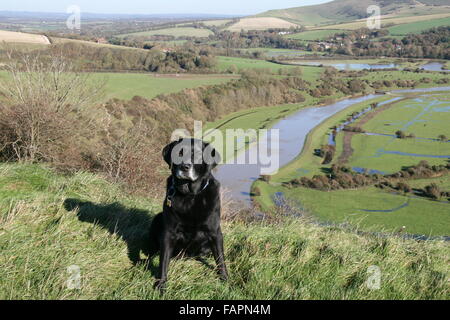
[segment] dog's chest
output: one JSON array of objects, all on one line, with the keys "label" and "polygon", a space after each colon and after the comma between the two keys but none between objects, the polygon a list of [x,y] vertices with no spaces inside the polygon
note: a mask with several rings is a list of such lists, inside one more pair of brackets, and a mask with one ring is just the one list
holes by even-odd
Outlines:
[{"label": "dog's chest", "polygon": [[205,197],[199,196],[195,197],[191,196],[175,196],[171,197],[166,197],[166,205],[170,211],[181,217],[185,217],[191,219],[199,218],[203,216],[207,216],[211,211],[211,207]]}]

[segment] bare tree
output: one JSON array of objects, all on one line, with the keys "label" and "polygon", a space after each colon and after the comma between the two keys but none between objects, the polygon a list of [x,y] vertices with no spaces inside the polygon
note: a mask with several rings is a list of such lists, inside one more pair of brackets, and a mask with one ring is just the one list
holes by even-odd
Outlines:
[{"label": "bare tree", "polygon": [[103,85],[91,79],[90,74],[77,72],[71,63],[64,56],[63,52],[52,51],[51,56],[42,56],[38,53],[22,53],[6,48],[7,63],[3,67],[7,72],[7,76],[1,79],[0,84],[0,151],[0,157],[32,162],[39,161],[54,161],[70,148],[75,146],[82,131],[88,127],[88,117],[84,117],[87,106],[98,102]]}]

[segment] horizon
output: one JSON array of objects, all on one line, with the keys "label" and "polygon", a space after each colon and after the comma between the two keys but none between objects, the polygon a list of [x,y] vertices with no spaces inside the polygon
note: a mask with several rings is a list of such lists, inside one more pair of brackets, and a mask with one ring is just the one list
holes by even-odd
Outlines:
[{"label": "horizon", "polygon": [[[174,0],[169,3],[151,3],[151,1],[139,0],[132,0],[125,3],[122,1],[110,1],[102,0],[94,2],[87,0],[65,0],[61,1],[47,0],[34,1],[26,0],[17,0],[12,3],[8,3],[0,4],[0,11],[36,13],[66,13],[67,8],[72,5],[76,5],[80,7],[82,13],[91,14],[120,15],[213,15],[240,16],[256,14],[270,10],[284,9],[288,8],[321,4],[333,1],[334,0],[308,0],[304,1],[292,0],[280,0],[274,5],[272,0],[250,1],[244,2],[237,0],[230,0],[225,3],[221,3],[204,0],[191,0],[188,6],[181,0]],[[127,9],[131,7],[135,7],[132,9]]]}]

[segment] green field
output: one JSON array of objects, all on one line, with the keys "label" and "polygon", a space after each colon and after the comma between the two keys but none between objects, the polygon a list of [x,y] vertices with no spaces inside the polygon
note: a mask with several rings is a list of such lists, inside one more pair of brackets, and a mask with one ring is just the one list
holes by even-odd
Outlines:
[{"label": "green field", "polygon": [[[262,196],[254,197],[265,207],[271,207],[271,196],[276,192],[282,192],[290,199],[299,203],[322,221],[350,222],[368,230],[381,230],[394,231],[405,226],[408,233],[431,235],[450,235],[450,202],[442,203],[429,200],[425,198],[415,198],[410,195],[395,195],[373,187],[325,192],[301,187],[290,189],[280,186],[279,182],[284,182],[304,176],[311,177],[317,174],[323,175],[322,170],[336,163],[342,151],[343,133],[339,133],[336,140],[336,154],[331,165],[321,165],[323,159],[314,155],[314,150],[327,143],[330,127],[344,121],[352,112],[361,110],[370,104],[370,101],[350,107],[330,118],[312,131],[308,137],[301,155],[285,167],[272,179],[270,184],[259,182],[255,184],[262,192]],[[398,130],[415,134],[416,139],[399,139],[392,137],[357,134],[352,137],[351,144],[353,152],[345,166],[362,168],[389,173],[396,172],[406,166],[415,165],[423,159],[431,165],[447,164],[448,158],[433,158],[428,156],[450,156],[450,149],[448,143],[417,138],[436,138],[442,134],[450,138],[450,95],[446,93],[439,94],[435,93],[428,96],[415,95],[395,103],[385,111],[378,113],[361,127],[367,132],[382,134],[394,134]],[[413,187],[423,187],[428,184],[436,183],[444,190],[448,190],[450,183],[449,175],[438,178],[411,181]],[[394,210],[393,212],[367,212],[363,210]],[[383,102],[393,97],[385,96],[373,101]],[[385,152],[401,152],[409,154],[390,154]],[[414,157],[410,154],[423,155]],[[359,125],[359,120],[353,125]]]},{"label": "green field", "polygon": [[390,35],[396,36],[400,36],[405,35],[410,33],[417,34],[429,29],[441,26],[450,26],[450,17],[446,18],[415,22],[404,24],[399,25],[388,28]]},{"label": "green field", "polygon": [[96,73],[93,78],[106,79],[105,91],[107,99],[113,98],[130,99],[134,96],[141,96],[147,98],[153,98],[160,94],[165,94],[177,92],[184,89],[193,88],[206,85],[213,85],[227,82],[238,77],[231,75],[181,75],[177,76],[173,75],[166,75],[122,73],[110,73],[106,74],[100,73]]},{"label": "green field", "polygon": [[299,33],[287,35],[286,38],[297,40],[309,41],[318,40],[324,40],[337,33],[342,32],[342,30],[334,29],[329,29],[325,30],[316,30],[306,31]]},{"label": "green field", "polygon": [[[96,175],[80,172],[73,175],[59,175],[43,166],[18,164],[0,164],[0,243],[1,249],[0,300],[38,299],[65,300],[151,300],[155,299],[210,300],[255,299],[261,300],[320,299],[448,299],[448,266],[449,246],[441,241],[420,242],[392,237],[388,238],[357,234],[334,227],[319,227],[304,219],[281,217],[268,221],[243,222],[226,219],[227,209],[223,210],[224,220],[221,227],[224,233],[225,258],[231,279],[225,283],[219,280],[213,267],[215,261],[207,256],[205,265],[192,259],[174,259],[170,262],[168,289],[162,297],[153,287],[158,259],[153,259],[153,265],[149,269],[141,265],[134,266],[128,256],[128,252],[140,247],[146,241],[152,217],[161,210],[161,200],[132,196]],[[370,290],[366,283],[370,275],[368,268],[375,265],[382,269],[383,275],[379,290]],[[81,280],[77,289],[70,289],[68,285],[77,283],[69,280],[73,273],[69,271],[71,266],[77,266]]]},{"label": "green field", "polygon": [[[211,74],[205,75],[188,75],[184,74],[174,75],[143,73],[92,73],[90,79],[96,83],[104,84],[104,100],[115,98],[127,100],[137,96],[144,97],[150,99],[155,97],[160,94],[167,94],[181,91],[185,89],[198,87],[206,85],[214,85],[224,83],[240,77],[236,75]],[[3,70],[0,74],[0,78],[6,77],[6,74]]]},{"label": "green field", "polygon": [[[439,13],[423,15],[413,16],[406,16],[386,17],[382,19],[382,28],[392,24],[399,25],[409,24],[413,24],[420,25],[420,23],[426,23],[440,19],[447,19],[450,15],[448,11],[444,13]],[[364,19],[351,22],[331,25],[321,26],[315,29],[329,29],[350,30],[354,30],[367,27],[367,21]]]},{"label": "green field", "polygon": [[192,37],[207,37],[213,34],[211,30],[189,27],[178,27],[174,28],[170,28],[154,30],[124,34],[119,35],[117,36],[122,38],[129,37],[148,37],[157,35],[161,35],[179,37],[187,36]]},{"label": "green field", "polygon": [[[445,96],[440,97],[435,96],[431,97],[420,97],[396,103],[395,106],[383,112],[363,126],[364,130],[371,133],[392,134],[399,130],[409,133],[413,133],[417,138],[437,139],[440,134],[450,137],[450,128],[448,124],[450,120],[450,99]],[[426,160],[432,165],[444,164],[446,159],[388,154],[383,152],[397,151],[406,153],[441,156],[450,156],[450,146],[446,143],[437,141],[418,139],[399,139],[383,136],[355,135],[352,140],[352,146],[355,151],[349,163],[350,166],[371,168],[389,173],[396,172],[404,166],[410,166],[416,164],[421,160]]]},{"label": "green field", "polygon": [[225,19],[221,20],[211,20],[201,21],[204,25],[209,26],[214,26],[219,27],[224,25],[232,21],[231,19]]},{"label": "green field", "polygon": [[302,50],[289,49],[271,48],[250,48],[246,49],[236,49],[243,52],[251,52],[249,53],[257,52],[261,52],[265,54],[266,56],[271,57],[278,57],[282,56],[293,57],[297,56],[316,55],[322,55],[326,53],[318,52],[314,52]]},{"label": "green field", "polygon": [[[217,57],[218,63],[218,70],[222,72],[227,71],[230,67],[235,66],[237,70],[250,69],[265,69],[273,73],[277,73],[281,69],[285,70],[286,69],[294,68],[295,66],[278,64],[263,60],[252,59],[246,58],[241,58],[220,56]],[[313,81],[317,79],[320,74],[323,70],[319,68],[314,67],[302,66],[301,69],[303,73],[303,78],[308,81]]]}]

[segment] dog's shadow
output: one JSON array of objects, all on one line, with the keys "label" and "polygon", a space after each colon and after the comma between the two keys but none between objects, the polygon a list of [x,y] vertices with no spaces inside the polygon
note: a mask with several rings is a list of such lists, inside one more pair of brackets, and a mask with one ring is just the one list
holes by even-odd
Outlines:
[{"label": "dog's shadow", "polygon": [[65,199],[64,206],[67,211],[72,211],[77,210],[77,216],[80,221],[98,225],[105,229],[110,233],[118,236],[126,243],[128,251],[128,257],[134,265],[141,263],[145,263],[153,275],[156,275],[156,269],[151,262],[151,259],[143,260],[139,257],[141,252],[148,256],[150,240],[149,231],[153,218],[148,211],[134,208],[128,208],[119,203],[103,204],[97,204],[87,201],[81,201],[77,199]]}]

